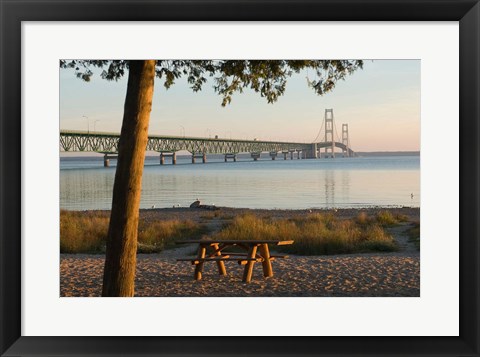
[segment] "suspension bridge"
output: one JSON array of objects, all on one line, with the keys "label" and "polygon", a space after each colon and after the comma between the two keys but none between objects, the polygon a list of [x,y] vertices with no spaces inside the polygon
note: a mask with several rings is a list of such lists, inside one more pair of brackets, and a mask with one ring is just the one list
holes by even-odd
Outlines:
[{"label": "suspension bridge", "polygon": [[[148,139],[146,150],[160,153],[160,164],[165,164],[165,158],[171,159],[172,164],[176,164],[177,151],[188,151],[191,155],[192,163],[196,163],[196,159],[201,159],[203,163],[207,163],[207,154],[223,154],[226,162],[230,160],[236,161],[239,153],[250,153],[252,159],[256,161],[267,152],[273,161],[281,154],[285,160],[290,159],[334,158],[336,154],[335,148],[341,149],[341,157],[351,157],[355,155],[349,144],[348,124],[342,124],[342,138],[340,139],[336,130],[333,113],[333,109],[326,109],[321,128],[315,140],[310,143],[250,140],[229,139],[223,138],[184,137],[151,135]],[[117,157],[118,153],[119,133],[92,132],[60,130],[60,152],[92,152],[104,154],[104,166],[109,166],[110,159]]]}]

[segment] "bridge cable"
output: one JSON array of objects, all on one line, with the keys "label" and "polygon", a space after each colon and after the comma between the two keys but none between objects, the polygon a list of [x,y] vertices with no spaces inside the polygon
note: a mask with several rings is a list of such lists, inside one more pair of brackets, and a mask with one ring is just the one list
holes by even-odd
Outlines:
[{"label": "bridge cable", "polygon": [[336,125],[336,121],[334,124],[334,129],[337,140],[337,142],[341,142],[339,137]]},{"label": "bridge cable", "polygon": [[320,129],[316,137],[312,142],[313,143],[317,143],[317,141],[320,137],[322,133],[323,128],[325,121],[325,117],[322,121],[322,124]]}]

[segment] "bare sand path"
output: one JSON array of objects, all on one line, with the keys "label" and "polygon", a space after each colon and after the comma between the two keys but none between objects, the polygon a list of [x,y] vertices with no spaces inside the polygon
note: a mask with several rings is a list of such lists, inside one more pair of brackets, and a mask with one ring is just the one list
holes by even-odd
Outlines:
[{"label": "bare sand path", "polygon": [[401,252],[417,252],[417,249],[413,242],[410,241],[407,231],[412,228],[412,224],[408,223],[402,223],[397,226],[392,227],[385,230],[394,237],[399,247]]}]

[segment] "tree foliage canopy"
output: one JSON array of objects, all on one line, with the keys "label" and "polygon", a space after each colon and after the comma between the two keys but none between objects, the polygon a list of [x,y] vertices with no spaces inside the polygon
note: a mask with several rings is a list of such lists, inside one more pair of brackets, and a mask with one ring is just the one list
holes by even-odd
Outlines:
[{"label": "tree foliage canopy", "polygon": [[[298,73],[304,69],[310,69],[314,71],[317,78],[308,83],[318,95],[322,95],[333,89],[339,80],[344,80],[346,76],[363,66],[363,61],[359,60],[216,60],[156,60],[156,77],[164,80],[163,84],[167,89],[174,84],[176,80],[185,76],[193,91],[199,91],[209,78],[213,78],[213,89],[223,97],[222,106],[229,104],[235,92],[241,92],[248,87],[267,99],[267,103],[273,103],[285,92],[287,80],[293,73]],[[102,68],[101,77],[107,80],[119,80],[128,70],[129,60],[63,60],[59,62],[61,68],[73,68],[78,78],[89,82],[94,73],[91,68]]]}]

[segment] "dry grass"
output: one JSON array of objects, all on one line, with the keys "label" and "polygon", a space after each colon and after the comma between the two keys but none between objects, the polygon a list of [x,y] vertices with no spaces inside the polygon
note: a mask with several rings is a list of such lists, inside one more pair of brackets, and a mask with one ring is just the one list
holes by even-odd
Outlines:
[{"label": "dry grass", "polygon": [[142,253],[147,253],[158,252],[166,249],[171,248],[175,245],[175,241],[183,239],[193,239],[198,238],[207,231],[205,227],[190,220],[170,220],[166,221],[158,221],[148,224],[140,221],[138,239],[139,245],[138,250]]},{"label": "dry grass", "polygon": [[391,212],[386,210],[382,210],[376,214],[376,220],[380,225],[385,226],[389,226],[399,224],[400,222],[404,222],[408,221],[408,217],[404,215],[399,214],[395,214],[395,215]]},{"label": "dry grass", "polygon": [[107,214],[100,213],[96,214],[90,212],[85,214],[79,212],[65,211],[60,211],[60,253],[78,253],[83,252],[96,253],[100,253],[104,251],[106,237],[108,232],[108,226],[109,218]]},{"label": "dry grass", "polygon": [[[60,253],[101,253],[105,252],[106,239],[108,231],[109,217],[109,212],[86,212],[60,211]],[[189,220],[176,220],[170,220],[156,221],[149,224],[141,220],[139,224],[138,243],[138,247],[137,251],[140,253],[151,253],[158,252],[173,246],[175,240],[190,238],[193,239],[198,238],[207,231],[205,227]]]},{"label": "dry grass", "polygon": [[408,216],[401,214],[395,213],[395,214],[390,211],[386,210],[382,210],[377,212],[375,216],[370,216],[365,212],[359,212],[356,218],[355,217],[355,222],[360,225],[370,225],[376,223],[384,227],[386,227],[409,221]]},{"label": "dry grass", "polygon": [[278,247],[278,250],[295,254],[310,255],[335,254],[380,251],[397,251],[397,246],[393,238],[385,232],[382,226],[373,220],[363,216],[356,219],[338,219],[332,214],[312,214],[305,217],[299,217],[288,219],[281,219],[275,220],[257,217],[251,214],[246,214],[235,218],[230,224],[225,226],[214,238],[220,239],[256,240],[263,239],[296,240],[293,245]]}]

